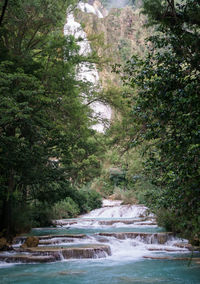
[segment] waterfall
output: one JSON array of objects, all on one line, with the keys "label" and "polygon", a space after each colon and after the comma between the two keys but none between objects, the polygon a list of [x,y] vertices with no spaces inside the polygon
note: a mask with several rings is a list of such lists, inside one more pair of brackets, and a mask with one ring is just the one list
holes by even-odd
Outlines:
[{"label": "waterfall", "polygon": [[[79,54],[86,56],[92,52],[90,44],[87,38],[87,35],[81,27],[80,23],[76,22],[73,13],[67,14],[67,19],[66,23],[64,27],[64,35],[73,35],[77,41],[80,48]],[[77,71],[77,77],[78,79],[92,84],[97,91],[101,89],[98,71],[96,65],[93,63],[83,63],[79,65]],[[111,117],[111,108],[107,105],[101,102],[97,101],[90,104],[91,107],[94,112],[95,116],[99,117],[99,121],[110,121]],[[89,4],[80,2],[77,7],[82,11],[88,13],[92,13],[99,18],[103,18],[102,13],[96,8]],[[101,122],[92,127],[99,132],[104,132],[105,128],[104,124]]]},{"label": "waterfall", "polygon": [[64,261],[72,259],[96,259],[98,258],[110,261],[114,263],[118,262],[137,261],[147,258],[158,259],[173,259],[175,254],[175,260],[178,252],[180,261],[183,259],[183,254],[188,253],[188,249],[193,249],[186,240],[179,239],[169,232],[165,232],[157,226],[155,216],[149,212],[148,208],[142,205],[121,205],[121,201],[104,200],[102,208],[94,210],[89,213],[74,219],[55,220],[55,227],[49,228],[38,228],[31,232],[38,236],[39,247],[28,247],[23,244],[20,248],[17,244],[24,243],[26,239],[25,235],[16,237],[12,252],[0,252],[0,261],[16,263],[20,262],[25,263],[44,263],[49,262]]}]

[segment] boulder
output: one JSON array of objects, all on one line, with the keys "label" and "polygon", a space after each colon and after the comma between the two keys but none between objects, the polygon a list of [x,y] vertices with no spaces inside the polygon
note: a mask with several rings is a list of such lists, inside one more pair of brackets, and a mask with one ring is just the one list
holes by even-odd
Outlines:
[{"label": "boulder", "polygon": [[24,244],[21,246],[22,248],[25,247],[37,247],[39,243],[39,238],[35,236],[30,236],[32,237],[27,237],[27,239],[26,239]]},{"label": "boulder", "polygon": [[165,244],[167,241],[169,236],[167,235],[169,234],[164,233],[161,233],[157,234],[157,240],[159,244]]},{"label": "boulder", "polygon": [[6,239],[7,238],[2,237],[1,239],[0,237],[0,251],[6,250],[10,250],[10,248],[9,244]]},{"label": "boulder", "polygon": [[199,247],[200,245],[200,239],[196,237],[192,239],[191,238],[190,242],[192,246]]}]

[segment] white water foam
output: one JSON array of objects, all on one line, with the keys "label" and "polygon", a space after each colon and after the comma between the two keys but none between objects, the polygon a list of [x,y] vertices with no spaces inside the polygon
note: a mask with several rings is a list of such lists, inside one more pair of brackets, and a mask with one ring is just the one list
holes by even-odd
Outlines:
[{"label": "white water foam", "polygon": [[120,205],[122,206],[105,207],[91,211],[90,213],[84,215],[83,218],[135,218],[144,217],[148,215],[148,208],[144,206],[134,205]]},{"label": "white water foam", "polygon": [[80,2],[78,5],[78,8],[83,12],[87,13],[91,13],[95,15],[99,18],[103,18],[103,16],[99,9],[98,8],[91,5],[87,3]]},{"label": "white water foam", "polygon": [[103,198],[102,207],[110,207],[117,206],[121,205],[122,201],[123,200],[117,200],[104,199]]},{"label": "white water foam", "polygon": [[13,263],[1,262],[0,260],[0,268],[5,268],[9,267],[20,264],[21,263]]}]

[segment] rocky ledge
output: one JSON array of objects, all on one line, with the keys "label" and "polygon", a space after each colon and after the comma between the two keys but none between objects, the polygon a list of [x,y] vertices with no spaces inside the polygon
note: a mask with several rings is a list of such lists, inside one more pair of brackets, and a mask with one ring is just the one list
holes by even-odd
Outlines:
[{"label": "rocky ledge", "polygon": [[[61,241],[65,240],[65,242],[73,242],[73,239],[81,239],[86,238],[88,237],[84,234],[75,234],[77,235],[69,234],[62,234],[58,235],[53,235],[37,236],[38,240],[39,240],[39,244],[48,244],[48,240],[53,239],[59,238],[58,242],[54,242],[56,243],[59,243],[59,239]],[[21,236],[17,236],[13,241],[14,246],[16,244],[27,242],[26,241],[27,239],[32,237]],[[50,243],[52,243],[51,241]]]},{"label": "rocky ledge", "polygon": [[170,232],[166,233],[150,233],[132,232],[128,232],[114,233],[110,233],[104,232],[106,233],[100,233],[97,235],[101,236],[110,237],[114,237],[118,239],[124,239],[129,238],[133,239],[137,238],[141,239],[144,243],[149,244],[165,244],[165,243],[173,238],[173,233]]},{"label": "rocky ledge", "polygon": [[0,254],[0,261],[10,263],[39,263],[52,262],[57,260],[55,256],[51,255],[38,255],[22,253],[12,253],[10,254]]},{"label": "rocky ledge", "polygon": [[64,259],[75,259],[98,258],[102,258],[108,256],[106,255],[111,255],[111,251],[109,246],[105,245],[94,244],[92,245],[85,245],[81,247],[41,247],[43,246],[37,247],[31,247],[15,249],[15,252],[11,253],[0,253],[0,261],[9,262],[14,262],[31,263],[38,262],[38,263],[58,261]]},{"label": "rocky ledge", "polygon": [[189,262],[192,261],[196,261],[194,262],[198,263],[200,262],[200,258],[198,258],[192,257],[194,258],[188,257],[178,257],[162,256],[144,256],[142,257],[146,259],[161,260],[173,260],[177,261],[178,260],[182,260],[182,261],[184,260]]}]

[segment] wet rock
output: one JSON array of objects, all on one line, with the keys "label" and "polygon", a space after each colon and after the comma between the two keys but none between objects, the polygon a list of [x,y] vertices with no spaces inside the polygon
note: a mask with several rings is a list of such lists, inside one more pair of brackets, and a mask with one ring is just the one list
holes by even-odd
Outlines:
[{"label": "wet rock", "polygon": [[157,239],[159,244],[165,244],[167,241],[169,236],[167,235],[169,234],[164,233],[161,233],[157,234]]},{"label": "wet rock", "polygon": [[12,243],[13,245],[17,244],[21,244],[21,243],[25,242],[25,241],[27,237],[23,236],[18,236],[14,238]]},{"label": "wet rock", "polygon": [[0,251],[4,251],[5,249],[5,251],[9,250],[13,249],[12,248],[7,241],[7,239],[3,237],[1,238],[0,239]]},{"label": "wet rock", "polygon": [[76,221],[72,221],[58,220],[54,220],[52,221],[54,225],[59,226],[73,225],[79,223]]},{"label": "wet rock", "polygon": [[169,248],[148,248],[149,251],[154,251],[159,252],[159,251],[174,252],[183,252],[183,248],[182,250]]},{"label": "wet rock", "polygon": [[179,242],[181,243],[175,243],[174,246],[181,248],[185,248],[191,251],[200,251],[200,247],[198,246],[193,246],[189,243],[183,242]]},{"label": "wet rock", "polygon": [[101,237],[103,236],[96,235],[95,237],[98,242],[104,243],[108,242],[108,239],[105,237]]},{"label": "wet rock", "polygon": [[28,248],[24,251],[28,252],[43,255],[52,255],[57,259],[62,258],[69,259],[73,258],[77,259],[90,258],[100,258],[108,256],[106,255],[111,255],[111,251],[109,245],[104,245],[95,244],[91,245],[84,245],[84,247],[65,247],[67,248],[61,247],[46,247]]},{"label": "wet rock", "polygon": [[[36,236],[32,237],[19,236],[14,239],[13,242],[14,245],[17,244],[23,243],[21,247],[24,248],[28,247],[27,242],[27,240],[28,240],[28,243],[31,242],[28,239],[31,238],[37,238],[40,245],[41,244],[47,245],[52,244],[56,244],[60,243],[65,242],[65,243],[74,242],[74,239],[79,239],[87,238],[87,236],[83,234],[71,235],[73,234],[64,234],[62,235],[49,235],[34,237]],[[37,244],[37,243],[36,239],[35,240],[35,244]]]},{"label": "wet rock", "polygon": [[112,225],[118,223],[129,224],[133,224],[137,221],[135,219],[131,220],[123,220],[117,219],[119,220],[105,220],[99,221],[99,224],[102,225]]},{"label": "wet rock", "polygon": [[192,246],[188,248],[190,251],[200,251],[200,246]]},{"label": "wet rock", "polygon": [[41,240],[56,238],[86,238],[88,237],[84,234],[79,234],[73,235],[75,234],[64,234],[60,235],[50,235],[40,236],[38,237],[40,241]]},{"label": "wet rock", "polygon": [[17,262],[24,263],[35,263],[35,262],[39,263],[52,262],[56,260],[55,256],[51,255],[42,255],[22,254],[11,254],[7,255],[0,255],[0,261],[3,261],[9,263]]},{"label": "wet rock", "polygon": [[173,234],[171,233],[156,233],[152,234],[150,233],[132,232],[113,233],[109,233],[105,232],[106,233],[100,233],[97,235],[109,237],[114,237],[118,239],[123,239],[130,238],[132,239],[137,238],[141,239],[141,241],[148,244],[152,244],[156,243],[159,244],[163,244],[165,243],[173,237]]},{"label": "wet rock", "polygon": [[21,247],[23,248],[24,247],[37,247],[39,243],[39,238],[35,236],[30,236],[32,237],[27,237],[27,238],[24,243]]},{"label": "wet rock", "polygon": [[154,226],[158,224],[155,222],[150,222],[152,223],[148,222],[150,223],[140,222],[136,222],[135,225],[141,226],[145,225],[149,225],[150,226],[154,225]]},{"label": "wet rock", "polygon": [[39,244],[42,245],[48,245],[55,244],[66,243],[70,243],[74,242],[74,239],[68,238],[61,238],[55,239],[57,238],[53,239],[55,238],[51,239],[49,239],[39,240]]},{"label": "wet rock", "polygon": [[181,260],[192,261],[190,260],[195,261],[200,261],[200,258],[183,257],[177,257],[163,256],[164,257],[160,256],[144,256],[142,257],[147,259],[162,260]]},{"label": "wet rock", "polygon": [[181,248],[192,249],[192,245],[188,243],[181,242],[179,243],[174,243],[173,245],[179,248]]},{"label": "wet rock", "polygon": [[200,239],[196,237],[197,238],[193,238],[192,240],[190,240],[191,245],[196,247],[200,247]]}]

